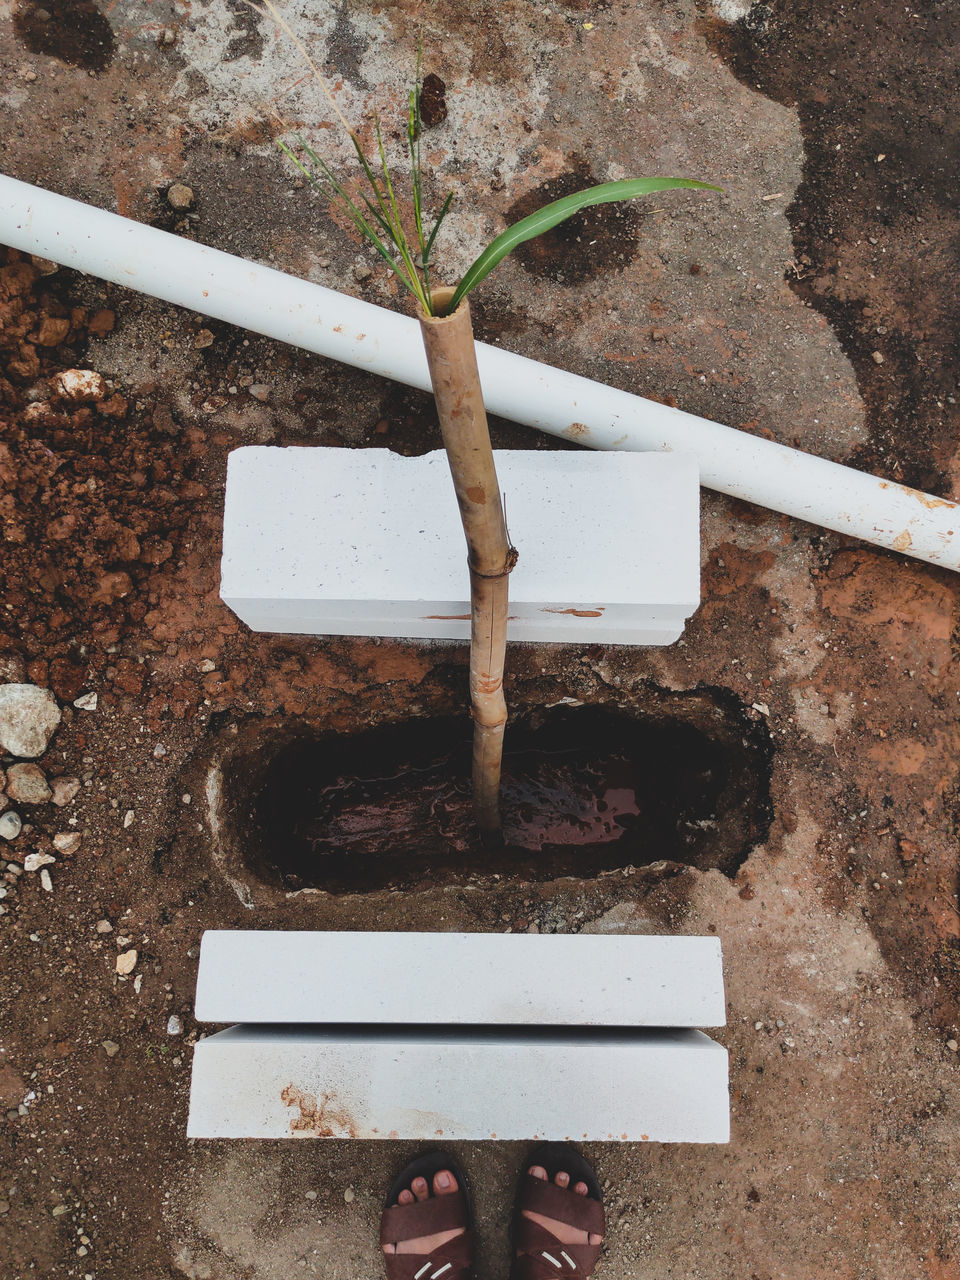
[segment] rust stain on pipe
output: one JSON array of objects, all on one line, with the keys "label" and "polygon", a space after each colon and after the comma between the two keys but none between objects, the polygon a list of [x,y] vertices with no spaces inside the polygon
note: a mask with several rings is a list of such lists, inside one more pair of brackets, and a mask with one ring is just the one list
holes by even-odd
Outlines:
[{"label": "rust stain on pipe", "polygon": [[573,607],[565,608],[556,608],[544,607],[541,611],[553,614],[568,615],[583,618],[591,618],[600,617],[604,611],[603,607],[594,610],[578,609]]},{"label": "rust stain on pipe", "polygon": [[947,508],[956,509],[960,508],[960,504],[947,499],[939,498],[917,489],[894,482],[881,481],[879,487],[883,489],[895,488],[918,501],[921,505],[930,510],[941,508]]}]

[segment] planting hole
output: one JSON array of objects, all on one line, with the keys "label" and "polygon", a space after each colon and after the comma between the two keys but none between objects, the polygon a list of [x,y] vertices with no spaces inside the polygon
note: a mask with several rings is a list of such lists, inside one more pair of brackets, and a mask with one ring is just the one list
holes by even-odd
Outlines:
[{"label": "planting hole", "polygon": [[[686,864],[733,874],[769,825],[770,742],[766,730],[743,718],[738,704],[732,715],[701,692],[687,698],[686,715],[642,717],[615,707],[558,707],[518,719],[507,731],[502,788],[503,846],[484,847],[475,833],[470,802],[471,722],[452,718],[413,720],[350,735],[326,734],[283,741],[261,765],[245,817],[241,855],[247,871],[266,883],[289,890],[313,887],[339,894],[469,881],[496,875],[530,881],[565,876],[591,878],[603,872],[664,862]],[[251,783],[248,756],[243,771]]]}]

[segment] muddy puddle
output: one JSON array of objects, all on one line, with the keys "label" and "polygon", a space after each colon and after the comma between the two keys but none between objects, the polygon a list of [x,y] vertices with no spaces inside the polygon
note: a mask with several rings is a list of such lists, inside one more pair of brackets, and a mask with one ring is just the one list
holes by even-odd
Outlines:
[{"label": "muddy puddle", "polygon": [[470,799],[471,722],[452,718],[415,720],[350,735],[325,735],[284,745],[270,761],[252,811],[258,853],[250,868],[288,890],[315,887],[335,893],[364,892],[496,875],[536,880],[565,876],[591,878],[606,871],[667,861],[734,873],[765,825],[765,763],[747,738],[727,733],[711,734],[691,723],[647,720],[614,709],[557,707],[512,724],[506,740],[502,793],[503,843],[482,843],[474,829]]}]

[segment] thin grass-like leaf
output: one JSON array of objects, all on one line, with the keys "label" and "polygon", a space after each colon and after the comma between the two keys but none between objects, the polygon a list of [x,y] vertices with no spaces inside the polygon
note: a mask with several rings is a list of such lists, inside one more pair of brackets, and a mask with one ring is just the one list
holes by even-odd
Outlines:
[{"label": "thin grass-like leaf", "polygon": [[[320,180],[282,141],[278,140],[278,145],[314,186],[318,187],[332,201],[339,199],[344,210],[362,236],[372,245],[404,286],[418,301],[423,302],[421,290],[412,284],[403,265],[396,260],[364,217],[361,211],[333,174],[328,165],[305,144],[305,149],[324,175],[326,182]],[[382,220],[378,211],[367,199],[363,197],[372,214],[384,226],[385,234],[390,238],[390,230]],[[419,281],[414,274],[418,286]]]},{"label": "thin grass-like leaf", "polygon": [[443,221],[447,214],[454,198],[454,194],[451,190],[448,194],[442,206],[425,246],[422,256],[425,262],[429,259],[435,239]]},{"label": "thin grass-like leaf", "polygon": [[718,191],[723,189],[713,185],[693,180],[676,178],[642,178],[621,180],[597,185],[572,194],[550,203],[510,227],[493,241],[480,255],[468,269],[457,288],[449,305],[449,313],[453,312],[465,296],[474,288],[517,246],[544,233],[583,209],[594,205],[622,201],[664,190],[680,188],[701,189]]}]

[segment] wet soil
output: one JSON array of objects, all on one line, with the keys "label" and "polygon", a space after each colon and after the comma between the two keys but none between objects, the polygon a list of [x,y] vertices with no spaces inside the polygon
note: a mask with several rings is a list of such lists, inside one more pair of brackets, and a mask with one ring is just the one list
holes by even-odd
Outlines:
[{"label": "wet soil", "polygon": [[[621,269],[639,253],[641,228],[644,215],[637,202],[593,206],[583,210],[543,235],[518,246],[515,255],[524,268],[533,274],[557,283],[576,285],[595,277]],[[543,206],[600,182],[583,156],[574,156],[565,172],[533,189],[512,205],[506,215],[507,224],[512,224],[531,214]]]},{"label": "wet soil", "polygon": [[732,26],[718,21],[705,24],[715,47],[744,83],[799,111],[806,152],[803,182],[789,210],[797,257],[786,275],[793,289],[829,320],[854,365],[869,414],[871,441],[862,451],[857,464],[933,493],[954,497],[956,443],[960,429],[957,371],[960,364],[960,292],[946,284],[960,271],[960,195],[955,178],[960,164],[960,126],[954,106],[960,97],[960,10],[939,0],[909,6],[865,0],[839,7],[802,0],[788,5],[757,4],[746,19]]},{"label": "wet soil", "polygon": [[753,741],[675,721],[660,724],[614,709],[592,707],[529,714],[510,726],[503,755],[502,841],[480,841],[472,819],[470,794],[471,722],[458,719],[411,721],[350,736],[330,735],[284,747],[272,760],[254,808],[257,842],[249,849],[251,867],[289,888],[317,887],[333,893],[365,893],[503,875],[528,882],[567,876],[591,879],[604,872],[659,862],[718,868],[731,877],[769,829],[770,735],[751,733]]},{"label": "wet soil", "polygon": [[14,16],[14,29],[27,48],[36,53],[48,55],[68,64],[94,72],[102,71],[112,62],[116,42],[110,23],[93,0],[22,0]]}]

